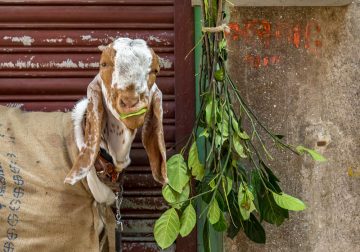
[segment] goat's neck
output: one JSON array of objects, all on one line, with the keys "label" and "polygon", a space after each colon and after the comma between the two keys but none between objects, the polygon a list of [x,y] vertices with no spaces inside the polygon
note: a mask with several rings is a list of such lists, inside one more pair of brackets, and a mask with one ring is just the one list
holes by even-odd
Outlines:
[{"label": "goat's neck", "polygon": [[130,164],[130,159],[129,155],[130,153],[131,145],[135,137],[136,130],[132,130],[127,128],[121,121],[114,117],[110,111],[106,107],[106,113],[107,113],[105,122],[103,127],[101,147],[105,149],[109,153],[112,158],[117,171],[119,172],[125,168]]}]

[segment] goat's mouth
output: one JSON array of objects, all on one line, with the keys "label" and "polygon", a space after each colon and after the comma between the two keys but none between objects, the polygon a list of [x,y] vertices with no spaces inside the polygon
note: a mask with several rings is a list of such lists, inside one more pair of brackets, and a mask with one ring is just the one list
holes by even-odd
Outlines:
[{"label": "goat's mouth", "polygon": [[121,111],[123,112],[119,113],[119,117],[118,119],[124,123],[127,128],[132,129],[136,129],[140,127],[144,124],[145,116],[148,110],[148,107],[146,106],[142,106],[141,108],[135,110]]},{"label": "goat's mouth", "polygon": [[120,113],[120,119],[123,120],[128,118],[137,117],[135,116],[140,116],[146,113],[148,109],[146,108],[148,107],[144,107],[140,108],[140,109],[133,112],[125,113]]}]

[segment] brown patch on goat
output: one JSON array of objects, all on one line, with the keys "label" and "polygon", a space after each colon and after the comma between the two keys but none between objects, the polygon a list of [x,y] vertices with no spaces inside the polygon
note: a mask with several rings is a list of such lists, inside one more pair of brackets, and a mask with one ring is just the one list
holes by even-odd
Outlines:
[{"label": "brown patch on goat", "polygon": [[117,108],[117,104],[116,104],[119,91],[119,90],[114,87],[112,87],[112,75],[114,70],[115,62],[114,62],[116,54],[116,50],[113,48],[113,44],[110,44],[109,46],[104,49],[101,55],[100,64],[100,75],[107,93],[107,97],[104,97],[107,101],[113,108]]},{"label": "brown patch on goat", "polygon": [[146,116],[145,121],[142,132],[142,141],[146,151],[148,155],[151,168],[154,179],[162,184],[167,183],[166,160],[166,150],[165,146],[163,129],[162,120],[161,95],[160,90],[156,90],[152,97],[152,101],[150,106],[150,110]]},{"label": "brown patch on goat", "polygon": [[150,49],[152,56],[152,61],[150,69],[151,69],[149,74],[147,83],[149,90],[150,90],[154,83],[155,83],[157,74],[160,72],[159,58],[158,57],[152,49],[150,47]]},{"label": "brown patch on goat", "polygon": [[71,170],[68,174],[65,180],[66,183],[74,184],[75,183],[82,178],[86,176],[91,167],[94,163],[98,152],[100,147],[102,123],[103,122],[104,110],[102,100],[102,93],[100,84],[96,78],[88,87],[87,96],[89,101],[87,106],[86,119],[84,134],[84,147],[80,151],[76,160]]},{"label": "brown patch on goat", "polygon": [[101,55],[100,62],[100,74],[101,78],[103,81],[109,95],[111,93],[110,91],[112,80],[112,75],[114,68],[115,61],[114,63],[114,61],[116,53],[116,50],[114,49],[112,44],[105,48],[107,49],[104,49]]}]

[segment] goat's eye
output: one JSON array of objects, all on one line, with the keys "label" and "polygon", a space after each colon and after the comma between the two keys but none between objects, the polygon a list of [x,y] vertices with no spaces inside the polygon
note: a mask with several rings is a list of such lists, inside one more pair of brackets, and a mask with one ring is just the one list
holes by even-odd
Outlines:
[{"label": "goat's eye", "polygon": [[155,69],[150,72],[153,74],[158,74],[159,71],[156,69]]},{"label": "goat's eye", "polygon": [[100,64],[102,68],[103,67],[106,67],[107,65],[108,64],[104,62]]}]

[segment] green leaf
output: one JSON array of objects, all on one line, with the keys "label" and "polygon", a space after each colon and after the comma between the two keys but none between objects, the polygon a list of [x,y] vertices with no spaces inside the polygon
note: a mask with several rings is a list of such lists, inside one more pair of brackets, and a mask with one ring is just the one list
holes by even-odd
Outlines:
[{"label": "green leaf", "polygon": [[219,174],[218,174],[214,176],[209,176],[207,177],[208,181],[207,183],[211,188],[212,189],[215,187],[216,183],[216,179],[218,178]]},{"label": "green leaf", "polygon": [[235,117],[233,113],[234,112],[229,113],[231,114],[232,124],[233,128],[236,133],[239,132],[240,132],[238,124],[238,122]]},{"label": "green leaf", "polygon": [[[206,122],[209,126],[213,126],[212,125],[213,118],[216,118],[217,103],[216,100],[214,105],[212,100],[210,100],[207,104],[205,110]],[[215,111],[212,110],[215,109]]]},{"label": "green leaf", "polygon": [[199,137],[205,136],[203,137],[207,138],[209,137],[208,129],[207,128],[203,130],[199,135]]},{"label": "green leaf", "polygon": [[215,197],[218,203],[218,204],[220,211],[226,211],[227,209],[226,203],[224,197],[220,192],[221,191],[217,191],[216,194],[216,196]]},{"label": "green leaf", "polygon": [[[223,119],[222,117],[219,123],[217,123],[217,127],[218,129],[219,135],[221,135],[224,137],[222,138],[227,138],[229,135],[229,127],[228,123],[229,123],[227,118],[225,116]],[[225,111],[221,111],[221,113],[225,113]]]},{"label": "green leaf", "polygon": [[154,230],[154,236],[157,243],[162,249],[169,248],[167,247],[171,246],[176,239],[179,233],[180,227],[180,223],[178,215],[175,209],[171,208],[164,212],[160,217],[155,223]]},{"label": "green leaf", "polygon": [[180,227],[180,235],[183,237],[187,236],[193,229],[195,227],[196,221],[196,213],[194,208],[191,203],[186,207],[180,219],[181,226]]},{"label": "green leaf", "polygon": [[250,215],[251,212],[255,210],[256,210],[256,208],[253,201],[249,201],[250,203],[249,202],[250,206],[249,209],[241,208],[240,207],[240,212],[242,215],[244,219],[245,220],[249,219]]},{"label": "green leaf", "polygon": [[208,185],[212,188],[210,189],[214,189],[214,188],[216,184],[215,185],[215,180],[211,180]]},{"label": "green leaf", "polygon": [[220,148],[226,140],[226,139],[225,137],[220,135],[216,135],[215,140],[215,142],[216,148]]},{"label": "green leaf", "polygon": [[285,209],[287,209],[293,211],[302,211],[302,210],[306,209],[306,206],[301,200],[289,195],[284,193],[280,194],[275,193],[273,192],[272,194],[275,201],[277,205]]},{"label": "green leaf", "polygon": [[[197,192],[206,192],[210,190],[211,190],[211,188],[209,184],[212,179],[214,178],[214,174],[210,172],[208,174],[204,176],[203,181],[202,179],[201,183],[198,183],[198,185],[196,189]],[[211,193],[206,193],[201,196],[201,199],[208,204],[210,203],[212,195]]]},{"label": "green leaf", "polygon": [[213,225],[213,227],[216,231],[221,232],[223,232],[227,230],[227,224],[224,216],[222,212],[220,214],[220,218],[218,222]]},{"label": "green leaf", "polygon": [[208,219],[211,224],[214,224],[218,222],[220,218],[220,209],[217,200],[214,198],[211,203],[209,207],[208,213],[207,215]]},{"label": "green leaf", "polygon": [[264,182],[268,188],[272,191],[276,193],[281,193],[282,191],[280,187],[277,183],[276,181],[272,181],[268,180],[268,179],[263,173],[263,171],[261,171],[262,175],[263,176],[261,176]]},{"label": "green leaf", "polygon": [[190,149],[188,159],[188,166],[191,170],[192,175],[196,178],[195,179],[200,181],[203,179],[204,175],[205,172],[204,167],[201,163],[199,159],[197,145],[195,141],[194,141]]},{"label": "green leaf", "polygon": [[162,190],[162,194],[166,201],[173,207],[177,209],[180,209],[185,202],[189,197],[190,193],[190,188],[189,183],[187,183],[183,190],[181,194],[180,194],[174,190],[168,185],[165,185]]},{"label": "green leaf", "polygon": [[181,194],[176,193],[177,195],[175,203],[171,205],[174,207],[174,208],[179,209],[186,203],[185,201],[189,199],[190,191],[190,187],[189,183],[187,183],[184,188]]},{"label": "green leaf", "polygon": [[280,181],[275,175],[269,167],[262,161],[261,160],[261,165],[263,166],[265,170],[268,175],[269,179],[277,182],[281,182]]},{"label": "green leaf", "polygon": [[289,218],[288,210],[282,208],[277,205],[273,198],[272,193],[265,189],[264,185],[260,176],[260,170],[254,170],[251,175],[252,177],[252,184],[254,188],[256,193],[254,194],[255,198],[254,202],[258,209],[260,214],[260,221],[264,220],[269,223],[274,224],[278,226],[284,222],[286,218]]},{"label": "green leaf", "polygon": [[232,122],[231,120],[233,128],[237,135],[242,139],[246,140],[250,139],[250,138],[246,132],[245,131],[241,131],[239,128],[238,123],[232,111],[231,111],[230,115],[231,113]]},{"label": "green leaf", "polygon": [[162,189],[162,194],[164,198],[167,202],[171,204],[171,203],[175,203],[177,200],[177,196],[178,198],[177,194],[179,194],[175,191],[167,184],[168,185],[165,185]]},{"label": "green leaf", "polygon": [[257,243],[265,243],[266,241],[266,237],[264,228],[262,226],[253,214],[251,214],[249,220],[243,222],[244,230],[245,233],[248,238],[253,241]]},{"label": "green leaf", "polygon": [[176,191],[179,193],[181,193],[184,187],[187,183],[189,181],[189,177],[187,173],[187,167],[183,157],[181,154],[176,154],[171,157],[167,162],[167,173],[169,181],[169,185]]},{"label": "green leaf", "polygon": [[265,163],[261,161],[262,162],[260,162],[263,168],[265,169],[267,176],[265,175],[264,171],[261,170],[261,175],[266,185],[273,191],[277,193],[281,193],[282,191],[278,183],[276,182],[280,182],[279,180],[274,174],[271,170]]},{"label": "green leaf", "polygon": [[227,43],[225,38],[223,38],[219,43],[219,51],[221,51],[225,49],[226,49]]},{"label": "green leaf", "polygon": [[296,149],[299,154],[302,154],[306,152],[311,155],[312,158],[316,161],[322,162],[326,161],[326,158],[319,153],[312,149],[309,149],[302,146],[297,146]]},{"label": "green leaf", "polygon": [[243,132],[239,131],[237,133],[239,137],[245,140],[251,139],[250,138],[246,132],[244,130]]},{"label": "green leaf", "polygon": [[255,169],[257,170],[253,170],[250,175],[251,177],[251,183],[253,187],[255,192],[254,195],[254,203],[261,214],[261,210],[260,201],[262,201],[262,196],[263,196],[265,192],[265,188],[262,180],[259,173],[259,170]]},{"label": "green leaf", "polygon": [[131,113],[121,113],[120,115],[120,119],[124,119],[135,116],[141,115],[147,112],[147,108],[145,107],[135,112]]},{"label": "green leaf", "polygon": [[229,222],[229,226],[227,230],[227,236],[231,238],[232,239],[237,235],[243,224],[242,223],[241,216],[239,213],[239,208],[236,194],[233,189],[231,191],[228,197],[229,204],[230,208],[229,209],[232,217],[232,221]]},{"label": "green leaf", "polygon": [[226,176],[223,176],[222,179],[223,187],[226,194],[227,195],[229,194],[232,188],[233,183],[232,179]]},{"label": "green leaf", "polygon": [[264,220],[269,223],[279,225],[283,223],[285,219],[289,217],[288,210],[282,208],[277,205],[274,200],[271,192],[265,189],[264,185],[260,176],[260,170],[254,170],[251,175],[252,177],[252,184],[256,192],[255,195],[255,206],[256,204],[260,214],[260,221]]},{"label": "green leaf", "polygon": [[224,79],[224,69],[222,68],[218,69],[220,70],[215,71],[214,76],[217,81],[223,81]]},{"label": "green leaf", "polygon": [[288,210],[282,208],[277,205],[273,198],[272,194],[270,193],[266,193],[263,198],[262,197],[260,201],[259,199],[259,204],[261,219],[265,220],[266,222],[280,226],[285,220],[285,219],[289,217]]},{"label": "green leaf", "polygon": [[241,184],[239,189],[238,196],[238,201],[240,212],[244,220],[246,220],[250,218],[250,213],[256,209],[253,201],[254,199],[254,197],[251,191],[246,187]]},{"label": "green leaf", "polygon": [[244,152],[244,147],[241,145],[239,137],[235,136],[233,139],[233,142],[235,150],[240,157],[243,158],[247,158],[246,154]]}]

